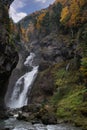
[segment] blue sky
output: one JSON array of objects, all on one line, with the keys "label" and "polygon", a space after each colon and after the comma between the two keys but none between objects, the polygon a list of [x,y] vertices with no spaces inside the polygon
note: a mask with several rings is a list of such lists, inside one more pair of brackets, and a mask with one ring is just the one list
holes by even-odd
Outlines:
[{"label": "blue sky", "polygon": [[54,2],[56,0],[14,0],[14,1],[10,7],[9,14],[10,14],[10,18],[11,16],[14,22],[18,22],[20,20],[24,17],[31,13],[41,9],[44,8],[48,7],[48,6]]}]

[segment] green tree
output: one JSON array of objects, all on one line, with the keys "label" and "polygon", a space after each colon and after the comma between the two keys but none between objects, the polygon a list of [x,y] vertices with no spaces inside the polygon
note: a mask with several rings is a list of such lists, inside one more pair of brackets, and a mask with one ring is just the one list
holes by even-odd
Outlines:
[{"label": "green tree", "polygon": [[82,57],[80,70],[81,72],[85,83],[87,86],[87,57],[84,57],[83,59]]}]

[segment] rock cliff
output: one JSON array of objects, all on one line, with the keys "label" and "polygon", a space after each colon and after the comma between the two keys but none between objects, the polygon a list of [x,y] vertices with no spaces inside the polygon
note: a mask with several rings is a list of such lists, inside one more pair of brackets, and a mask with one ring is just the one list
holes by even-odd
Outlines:
[{"label": "rock cliff", "polygon": [[87,129],[87,122],[86,124],[87,116],[87,82],[87,4],[86,0],[76,0],[78,1],[72,0],[56,0],[56,2],[52,5],[51,5],[46,9],[34,13],[26,17],[21,21],[19,22],[20,28],[20,36],[22,41],[26,44],[29,49],[30,52],[34,52],[38,58],[39,66],[39,73],[35,82],[32,88],[31,93],[29,96],[29,103],[41,104],[43,107],[54,108],[55,108],[55,111],[57,118],[64,122],[72,122],[76,124],[78,126],[82,126],[82,127]]},{"label": "rock cliff", "polygon": [[15,44],[13,39],[11,37],[11,31],[10,22],[9,15],[8,13],[10,4],[14,1],[12,0],[0,0],[0,106],[4,105],[3,104],[3,101],[5,93],[6,92],[8,83],[9,77],[12,71],[15,67],[17,63],[18,59],[17,50],[16,52],[14,45],[15,47],[14,43]]},{"label": "rock cliff", "polygon": [[[28,52],[26,53],[33,52],[36,54],[36,59],[35,63],[39,65],[39,72],[36,80],[32,88],[31,92],[29,96],[29,103],[31,103],[29,110],[25,107],[27,112],[32,110],[31,106],[35,103],[35,106],[41,106],[39,114],[35,108],[37,118],[44,118],[45,123],[48,119],[48,114],[52,111],[54,115],[55,113],[57,119],[56,121],[57,123],[61,122],[67,122],[74,123],[75,125],[83,127],[85,129],[87,129],[87,0],[57,0],[53,5],[51,5],[47,8],[40,11],[34,13],[26,17],[18,23],[18,32],[16,36],[20,42],[23,45],[21,50],[21,44],[19,46],[20,51],[19,52],[19,63],[17,67],[21,68],[20,66],[21,56],[22,53],[25,58],[24,52],[21,52],[25,47]],[[0,58],[0,94],[1,106],[3,103],[3,98],[5,94],[10,74],[17,64],[18,58],[17,52],[15,51],[14,44],[15,42],[12,37],[11,33],[10,20],[8,14],[8,10],[10,5],[13,0],[0,0]],[[40,114],[43,117],[39,117]],[[50,115],[51,118],[53,115]]]}]

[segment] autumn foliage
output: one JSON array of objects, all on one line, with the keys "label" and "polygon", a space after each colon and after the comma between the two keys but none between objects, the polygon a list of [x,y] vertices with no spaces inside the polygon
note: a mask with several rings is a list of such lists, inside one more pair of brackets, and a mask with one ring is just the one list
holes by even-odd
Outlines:
[{"label": "autumn foliage", "polygon": [[42,13],[38,16],[36,27],[38,29],[40,29],[41,25],[42,22],[46,14],[46,12]]},{"label": "autumn foliage", "polygon": [[61,14],[61,20],[60,18],[61,23],[65,24],[63,25],[72,26],[79,26],[83,23],[87,22],[87,10],[86,5],[87,7],[87,1],[85,0],[73,0],[69,1],[66,1],[64,2],[68,4],[63,4],[63,6]]},{"label": "autumn foliage", "polygon": [[[42,11],[37,11],[34,13],[25,18],[24,21],[26,21],[22,27],[21,30],[22,38],[26,40],[24,41],[28,41],[32,38],[30,37],[34,34],[33,33],[39,34],[38,33],[44,34],[42,35],[44,36],[48,34],[52,31],[56,31],[57,30],[58,32],[59,28],[62,28],[65,32],[66,28],[67,28],[71,30],[72,30],[72,37],[74,32],[73,29],[75,30],[75,28],[79,28],[80,27],[87,22],[87,0],[56,0],[53,5],[51,5],[46,9],[40,10]],[[63,28],[64,26],[65,28],[65,29]],[[21,24],[23,24],[22,22]]]},{"label": "autumn foliage", "polygon": [[[85,0],[56,0],[53,7],[51,5],[49,8],[49,12],[48,10],[49,16],[49,20],[52,20],[48,22],[50,22],[51,23],[54,19],[54,24],[55,22],[55,20],[57,21],[60,20],[61,23],[65,26],[70,27],[81,26],[82,24],[87,22],[87,10],[86,5],[87,7],[87,1]],[[42,28],[40,27],[43,26],[43,24],[42,24],[46,15],[47,11],[42,12],[38,17],[37,20],[36,28],[38,29]],[[55,15],[58,13],[59,9],[59,6],[56,11],[55,13],[54,8],[59,4],[60,4],[62,8],[60,17],[57,16],[59,15]],[[56,18],[55,18],[53,16],[53,15],[56,16]],[[57,20],[56,19],[57,18],[58,19],[58,20]]]}]

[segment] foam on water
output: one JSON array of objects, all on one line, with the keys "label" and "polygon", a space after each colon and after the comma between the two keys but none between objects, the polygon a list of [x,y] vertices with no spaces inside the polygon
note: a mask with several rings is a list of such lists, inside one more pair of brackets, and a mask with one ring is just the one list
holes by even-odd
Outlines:
[{"label": "foam on water", "polygon": [[19,108],[25,105],[27,105],[28,100],[28,96],[27,96],[29,93],[31,89],[31,87],[37,75],[38,71],[38,66],[34,66],[33,63],[33,62],[35,55],[34,53],[29,53],[31,54],[27,57],[25,62],[24,63],[24,64],[26,67],[31,66],[32,68],[32,70],[31,71],[26,73],[17,80],[17,82],[16,82],[14,87],[13,88],[10,99],[9,98],[6,104],[7,107],[14,108]]}]

